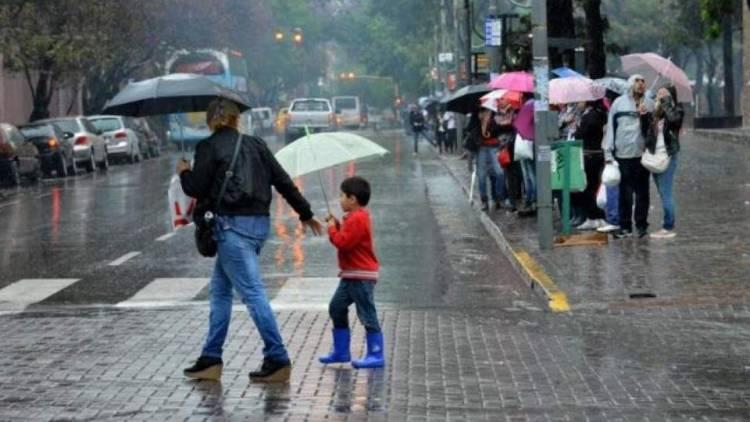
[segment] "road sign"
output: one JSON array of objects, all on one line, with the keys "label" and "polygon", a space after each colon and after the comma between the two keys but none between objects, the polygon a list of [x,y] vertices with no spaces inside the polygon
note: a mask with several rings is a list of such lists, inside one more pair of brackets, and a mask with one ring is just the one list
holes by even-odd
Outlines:
[{"label": "road sign", "polygon": [[485,45],[489,47],[493,47],[502,46],[502,19],[492,16],[490,16],[485,19]]},{"label": "road sign", "polygon": [[441,63],[449,63],[453,62],[453,53],[449,52],[445,52],[443,53],[439,53],[438,56],[438,62]]}]

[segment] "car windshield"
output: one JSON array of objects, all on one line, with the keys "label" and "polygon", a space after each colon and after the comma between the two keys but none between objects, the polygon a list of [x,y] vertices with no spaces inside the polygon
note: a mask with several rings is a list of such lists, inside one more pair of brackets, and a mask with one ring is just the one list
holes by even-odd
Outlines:
[{"label": "car windshield", "polygon": [[354,98],[341,98],[335,100],[335,107],[338,109],[356,109],[356,102]]},{"label": "car windshield", "polygon": [[56,120],[51,122],[55,124],[55,125],[59,127],[62,131],[66,132],[75,133],[80,131],[78,123],[74,120]]},{"label": "car windshield", "polygon": [[40,137],[48,137],[53,135],[52,130],[49,126],[45,125],[39,126],[29,126],[18,128],[26,139],[30,139]]},{"label": "car windshield", "polygon": [[292,108],[292,111],[319,111],[325,112],[330,111],[328,104],[324,101],[316,100],[306,100],[295,102]]},{"label": "car windshield", "polygon": [[108,132],[118,130],[122,128],[122,125],[119,118],[100,118],[98,119],[90,119],[90,121],[95,128],[103,132]]}]

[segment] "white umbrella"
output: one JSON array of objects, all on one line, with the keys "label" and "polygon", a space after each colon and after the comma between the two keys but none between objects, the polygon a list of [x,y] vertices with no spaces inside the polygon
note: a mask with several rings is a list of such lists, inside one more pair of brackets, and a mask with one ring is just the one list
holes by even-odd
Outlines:
[{"label": "white umbrella", "polygon": [[[366,138],[352,133],[344,132],[324,132],[310,135],[309,131],[306,136],[299,139],[279,150],[275,155],[276,159],[291,177],[295,177],[315,172],[347,162],[373,157],[381,157],[388,153],[386,149]],[[319,179],[327,206],[328,204],[320,173],[318,173]]]}]

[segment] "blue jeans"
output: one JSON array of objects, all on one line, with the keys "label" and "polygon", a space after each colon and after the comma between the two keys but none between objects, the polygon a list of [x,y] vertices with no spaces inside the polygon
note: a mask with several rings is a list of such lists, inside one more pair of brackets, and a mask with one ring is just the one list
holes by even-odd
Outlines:
[{"label": "blue jeans", "polygon": [[492,198],[497,201],[504,200],[508,197],[505,186],[504,172],[498,161],[497,156],[499,147],[489,147],[481,146],[476,156],[477,162],[476,167],[481,201],[485,201],[488,199],[487,184],[487,177],[489,177],[492,184]]},{"label": "blue jeans", "polygon": [[534,160],[525,159],[521,159],[520,162],[523,175],[523,180],[525,195],[525,200],[527,207],[536,202],[536,179],[535,164]]},{"label": "blue jeans", "polygon": [[673,230],[675,225],[675,207],[673,197],[673,182],[677,167],[678,157],[676,153],[675,155],[671,156],[669,165],[665,172],[658,174],[653,174],[654,180],[662,201],[664,219],[663,224],[663,228],[667,230]]},{"label": "blue jeans", "polygon": [[606,221],[610,224],[615,225],[619,225],[619,186],[606,186]]},{"label": "blue jeans", "polygon": [[348,312],[349,306],[354,303],[356,306],[357,314],[360,321],[365,328],[367,333],[378,333],[382,331],[378,320],[377,313],[374,302],[374,294],[375,282],[362,280],[341,279],[340,283],[329,304],[329,314],[332,320],[334,328],[339,329],[349,329]]},{"label": "blue jeans", "polygon": [[233,288],[238,292],[250,315],[264,343],[263,353],[265,357],[280,363],[288,362],[289,358],[268,300],[260,273],[258,258],[270,229],[270,218],[266,216],[218,216],[216,221],[215,236],[218,247],[218,254],[210,284],[210,304],[209,329],[202,356],[221,357],[231,317],[232,308]]}]

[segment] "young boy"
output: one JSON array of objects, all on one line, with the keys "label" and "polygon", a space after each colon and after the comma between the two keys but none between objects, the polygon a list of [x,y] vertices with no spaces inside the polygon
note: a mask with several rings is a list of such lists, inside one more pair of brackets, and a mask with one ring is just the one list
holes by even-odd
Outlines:
[{"label": "young boy", "polygon": [[366,208],[370,198],[370,185],[364,178],[354,176],[346,179],[341,183],[340,203],[342,210],[346,213],[341,223],[331,214],[327,219],[330,242],[338,249],[338,257],[341,281],[329,305],[329,314],[333,323],[333,350],[328,354],[319,358],[320,362],[325,364],[347,362],[351,361],[350,350],[351,333],[348,320],[348,308],[352,303],[356,304],[357,316],[367,332],[367,354],[363,359],[352,361],[353,368],[375,368],[384,366],[383,345],[383,338],[374,302],[374,289],[378,276],[379,264],[374,252],[371,221],[369,213]]}]

